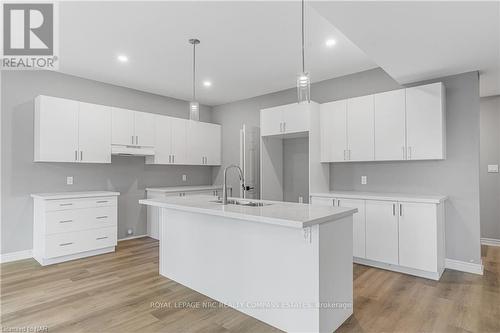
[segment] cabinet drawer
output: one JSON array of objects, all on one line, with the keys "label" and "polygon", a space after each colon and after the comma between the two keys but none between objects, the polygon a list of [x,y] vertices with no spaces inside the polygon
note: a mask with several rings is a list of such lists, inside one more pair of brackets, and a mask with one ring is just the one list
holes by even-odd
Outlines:
[{"label": "cabinet drawer", "polygon": [[84,198],[74,199],[52,200],[48,200],[46,204],[46,211],[53,211],[68,210],[86,208],[96,207],[111,206],[117,206],[117,197],[96,197],[94,198]]},{"label": "cabinet drawer", "polygon": [[108,227],[115,227],[117,223],[117,208],[113,206],[106,206],[102,207],[68,210],[46,212],[46,234],[61,233]]},{"label": "cabinet drawer", "polygon": [[76,232],[60,233],[46,236],[45,243],[46,241],[45,257],[50,258],[73,254],[86,251],[94,250],[106,247],[115,246],[117,241],[116,227],[110,227],[112,228],[107,228],[87,230]]}]

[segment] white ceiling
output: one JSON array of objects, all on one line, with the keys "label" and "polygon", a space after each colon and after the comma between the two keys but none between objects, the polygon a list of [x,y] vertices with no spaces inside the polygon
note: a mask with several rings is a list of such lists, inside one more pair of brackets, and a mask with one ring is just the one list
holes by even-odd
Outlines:
[{"label": "white ceiling", "polygon": [[[300,2],[60,2],[60,71],[68,74],[182,99],[189,100],[191,96],[191,73],[192,49],[187,40],[196,36],[202,42],[197,49],[197,67],[198,71],[197,90],[198,99],[201,103],[216,105],[294,87],[296,74],[300,71]],[[313,82],[341,76],[377,67],[361,50],[346,38],[329,22],[307,5],[306,40],[306,69],[310,71]],[[324,41],[328,38],[335,38],[338,44],[332,48],[327,48]],[[124,64],[116,61],[117,54],[128,55],[129,62]],[[201,83],[205,78],[214,82],[211,88],[203,87]]]},{"label": "white ceiling", "polygon": [[356,1],[338,2],[313,2],[313,7],[339,29],[353,42],[397,81],[402,84],[476,70],[480,70],[480,96],[500,95],[500,1],[426,1],[416,2]]}]

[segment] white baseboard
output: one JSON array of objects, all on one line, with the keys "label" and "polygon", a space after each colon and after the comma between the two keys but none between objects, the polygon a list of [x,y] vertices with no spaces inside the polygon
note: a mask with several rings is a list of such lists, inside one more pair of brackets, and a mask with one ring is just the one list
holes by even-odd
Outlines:
[{"label": "white baseboard", "polygon": [[142,235],[132,236],[120,239],[118,239],[118,242],[123,241],[135,239],[139,238],[148,237],[150,236],[148,234],[144,234]]},{"label": "white baseboard", "polygon": [[482,263],[479,264],[466,262],[452,259],[445,259],[445,268],[460,271],[474,274],[483,275],[483,273],[484,267]]},{"label": "white baseboard", "polygon": [[353,257],[353,262],[359,264],[378,268],[393,271],[400,273],[421,277],[434,280],[439,280],[443,274],[443,270],[436,272],[425,271],[392,264],[389,264],[363,258]]},{"label": "white baseboard", "polygon": [[0,263],[4,263],[21,260],[32,258],[32,249],[28,250],[13,252],[1,254]]},{"label": "white baseboard", "polygon": [[495,246],[500,246],[500,239],[486,238],[481,238],[481,243],[482,245]]}]

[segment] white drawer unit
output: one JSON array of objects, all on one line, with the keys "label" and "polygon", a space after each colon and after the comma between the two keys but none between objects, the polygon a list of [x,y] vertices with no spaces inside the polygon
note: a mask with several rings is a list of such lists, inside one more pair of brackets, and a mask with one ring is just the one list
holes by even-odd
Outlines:
[{"label": "white drawer unit", "polygon": [[397,194],[367,193],[348,191],[340,191],[327,193],[311,193],[311,204],[358,208],[358,212],[353,216],[353,244],[354,262],[362,264],[437,280],[441,277],[444,270],[445,251],[444,204],[446,197],[442,196],[422,196]]},{"label": "white drawer unit", "polygon": [[95,191],[91,192],[77,192],[33,194],[34,204],[33,251],[33,256],[42,266],[85,257],[114,251],[117,243],[117,197],[120,193],[114,192]]}]

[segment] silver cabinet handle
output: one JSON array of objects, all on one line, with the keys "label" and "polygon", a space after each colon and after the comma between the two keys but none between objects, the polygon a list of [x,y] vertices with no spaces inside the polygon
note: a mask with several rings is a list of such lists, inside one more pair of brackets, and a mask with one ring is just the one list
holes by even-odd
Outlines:
[{"label": "silver cabinet handle", "polygon": [[84,160],[83,159],[83,151],[80,151],[80,161]]},{"label": "silver cabinet handle", "polygon": [[106,219],[109,217],[107,216],[100,216],[96,217],[96,219]]},{"label": "silver cabinet handle", "polygon": [[280,122],[280,132],[283,132],[283,124],[284,123]]},{"label": "silver cabinet handle", "polygon": [[75,151],[75,161],[79,160],[78,159],[78,153],[76,149]]},{"label": "silver cabinet handle", "polygon": [[283,122],[283,132],[286,132],[286,122]]},{"label": "silver cabinet handle", "polygon": [[405,160],[406,159],[405,156],[405,148],[403,145],[401,148],[402,155],[402,159]]},{"label": "silver cabinet handle", "polygon": [[106,236],[102,237],[99,237],[95,239],[97,240],[101,240],[109,238]]},{"label": "silver cabinet handle", "polygon": [[97,203],[106,203],[109,201],[105,200],[100,200],[102,201],[97,201]]},{"label": "silver cabinet handle", "polygon": [[74,244],[72,243],[74,242],[70,242],[66,243],[62,243],[58,245],[60,246],[66,246]]},{"label": "silver cabinet handle", "polygon": [[348,156],[346,154],[347,150],[344,150],[344,160],[347,160],[346,156]]},{"label": "silver cabinet handle", "polygon": [[136,145],[138,145],[138,136],[136,136]]},{"label": "silver cabinet handle", "polygon": [[407,159],[410,160],[411,160],[412,156],[412,147],[410,146],[408,146]]},{"label": "silver cabinet handle", "polygon": [[131,136],[132,146],[134,143],[134,136],[133,135]]},{"label": "silver cabinet handle", "polygon": [[393,205],[392,209],[393,207],[393,215],[394,217],[396,215],[395,211],[396,207],[395,209],[396,204],[393,203],[392,207]]},{"label": "silver cabinet handle", "polygon": [[72,203],[61,203],[63,204],[59,204],[59,206],[70,206],[74,204]]},{"label": "silver cabinet handle", "polygon": [[403,216],[403,209],[402,204],[399,204],[399,215],[402,216]]},{"label": "silver cabinet handle", "polygon": [[169,155],[169,163],[171,163],[171,159],[172,155]]},{"label": "silver cabinet handle", "polygon": [[337,199],[337,207],[340,207],[340,199]]},{"label": "silver cabinet handle", "polygon": [[74,221],[72,220],[61,220],[63,221],[59,221],[59,223],[69,223]]},{"label": "silver cabinet handle", "polygon": [[172,155],[172,163],[175,163],[175,155]]}]

